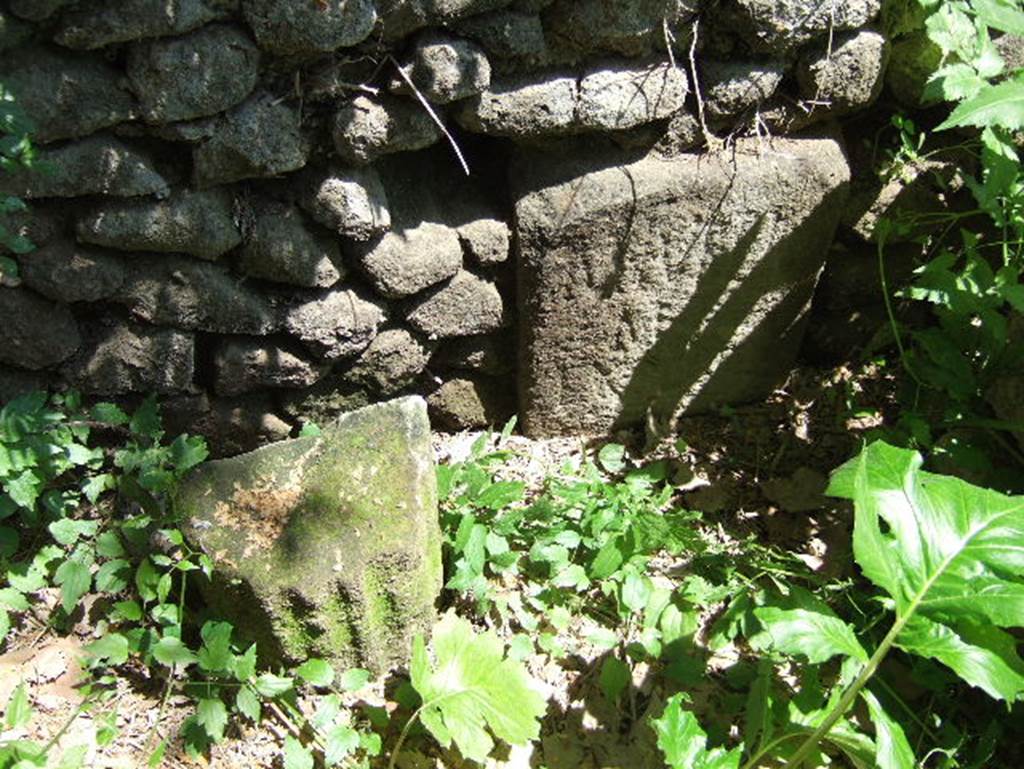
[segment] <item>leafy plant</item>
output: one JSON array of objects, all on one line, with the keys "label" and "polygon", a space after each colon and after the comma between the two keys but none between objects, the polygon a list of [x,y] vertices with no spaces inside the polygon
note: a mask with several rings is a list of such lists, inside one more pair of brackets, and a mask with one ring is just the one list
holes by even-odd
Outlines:
[{"label": "leafy plant", "polygon": [[[10,172],[22,166],[30,166],[34,156],[33,148],[29,136],[31,129],[30,122],[15,101],[14,97],[0,82],[0,172]],[[8,221],[9,216],[26,210],[25,203],[18,196],[0,196],[0,251],[5,250],[16,255],[27,253],[35,247],[27,238],[13,231]],[[0,253],[0,286],[6,281],[18,280],[18,266],[16,261]]]},{"label": "leafy plant", "polygon": [[454,743],[465,758],[484,763],[494,744],[491,735],[511,744],[523,744],[539,736],[539,719],[546,711],[546,702],[531,686],[530,678],[521,663],[505,657],[504,644],[491,632],[475,633],[468,622],[449,612],[434,627],[432,639],[435,661],[431,665],[423,638],[419,636],[414,640],[410,673],[411,683],[423,701],[402,730],[389,762],[389,769],[393,769],[398,755],[412,725],[419,720],[443,747],[447,747]]},{"label": "leafy plant", "polygon": [[[1024,533],[1024,498],[1006,496],[953,478],[921,471],[922,457],[915,452],[875,442],[834,474],[828,493],[853,500],[855,506],[854,557],[866,577],[885,594],[884,603],[893,616],[888,632],[874,647],[864,645],[853,627],[813,596],[796,591],[782,601],[753,608],[765,645],[774,651],[819,666],[837,658],[842,662],[834,690],[792,699],[783,710],[783,728],[776,734],[771,733],[771,719],[762,725],[759,742],[745,746],[750,755],[743,769],[761,766],[770,755],[782,759],[790,769],[798,768],[827,742],[842,750],[858,766],[903,769],[917,765],[914,752],[898,720],[887,710],[875,686],[880,665],[894,650],[941,663],[970,685],[1010,704],[1024,696],[1024,663],[1008,630],[1024,625],[1024,561],[1020,556]],[[680,700],[673,701],[656,727],[664,737],[663,749],[701,761],[726,761],[720,754],[704,754],[704,736],[691,716],[678,713]],[[874,726],[874,740],[861,735],[845,717],[857,700],[862,700]],[[757,711],[763,714],[770,698],[765,694]]]}]

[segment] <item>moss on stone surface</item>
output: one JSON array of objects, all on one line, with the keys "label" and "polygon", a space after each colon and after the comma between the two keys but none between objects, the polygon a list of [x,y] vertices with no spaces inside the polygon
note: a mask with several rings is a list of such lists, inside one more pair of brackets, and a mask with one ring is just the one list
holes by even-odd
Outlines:
[{"label": "moss on stone surface", "polygon": [[240,615],[240,608],[227,605],[217,595],[225,581],[241,580],[256,598],[282,656],[298,659],[314,654],[334,660],[339,667],[359,663],[380,671],[407,658],[411,635],[429,626],[442,579],[435,472],[425,405],[420,398],[405,398],[346,414],[319,436],[282,442],[236,458],[210,463],[195,473],[180,490],[175,504],[190,539],[214,559],[219,579],[204,592],[215,610],[229,617]]}]

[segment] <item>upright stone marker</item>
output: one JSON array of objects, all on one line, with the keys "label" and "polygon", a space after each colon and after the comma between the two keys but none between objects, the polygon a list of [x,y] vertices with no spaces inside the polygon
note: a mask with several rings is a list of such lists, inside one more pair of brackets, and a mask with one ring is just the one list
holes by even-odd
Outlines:
[{"label": "upright stone marker", "polygon": [[761,398],[770,393],[795,359],[809,302],[848,193],[849,170],[840,141],[830,136],[743,142],[716,154],[687,154],[670,159],[630,156],[613,147],[598,145],[572,152],[522,155],[513,169],[519,255],[520,413],[526,432],[532,435],[599,433],[650,418],[663,424],[682,413]]},{"label": "upright stone marker", "polygon": [[203,465],[182,485],[175,503],[190,541],[215,561],[214,582],[202,582],[205,597],[213,610],[259,641],[260,658],[295,662],[310,657],[327,658],[339,669],[359,664],[379,673],[407,661],[412,635],[430,628],[442,580],[441,551],[435,471],[426,406],[420,397],[406,397],[345,414],[319,436],[281,441],[248,454]]}]

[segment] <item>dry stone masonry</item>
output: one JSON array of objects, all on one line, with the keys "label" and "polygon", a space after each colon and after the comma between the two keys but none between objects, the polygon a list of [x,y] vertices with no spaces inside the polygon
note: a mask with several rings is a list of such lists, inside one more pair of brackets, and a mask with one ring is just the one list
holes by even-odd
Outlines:
[{"label": "dry stone masonry", "polygon": [[844,126],[880,96],[891,47],[877,24],[881,0],[122,0],[0,0],[0,81],[33,120],[36,165],[0,175],[0,194],[24,197],[32,209],[5,222],[38,248],[17,257],[21,273],[0,288],[0,397],[40,385],[76,387],[93,396],[129,398],[160,392],[172,428],[208,434],[216,452],[229,455],[294,433],[306,420],[330,424],[340,414],[398,395],[425,395],[437,427],[462,428],[502,422],[517,411],[531,434],[601,431],[765,395],[784,376],[799,347],[810,303],[849,191],[848,149],[862,139]]}]

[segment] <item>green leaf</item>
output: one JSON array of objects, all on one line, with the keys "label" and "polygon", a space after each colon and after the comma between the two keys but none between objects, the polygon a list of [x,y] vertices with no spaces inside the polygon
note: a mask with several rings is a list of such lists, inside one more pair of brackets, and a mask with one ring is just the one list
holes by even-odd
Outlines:
[{"label": "green leaf", "polygon": [[476,505],[494,510],[500,510],[522,499],[525,491],[525,483],[518,481],[500,481],[491,484],[478,495],[474,501]]},{"label": "green leaf", "polygon": [[861,694],[868,706],[870,717],[875,728],[876,755],[875,759],[878,769],[915,769],[917,762],[902,727],[887,713],[880,702],[870,690],[864,689]]},{"label": "green leaf", "polygon": [[358,732],[346,725],[339,725],[330,730],[327,736],[324,760],[327,766],[334,766],[360,747],[360,737]]},{"label": "green leaf", "polygon": [[7,729],[18,729],[27,725],[31,719],[33,712],[29,700],[27,690],[24,683],[20,683],[13,692],[9,700],[5,711],[4,722]]},{"label": "green leaf", "polygon": [[77,604],[79,600],[90,588],[92,577],[89,567],[77,559],[69,558],[60,565],[54,575],[54,582],[61,587],[61,606],[66,613],[70,614]]},{"label": "green leaf", "polygon": [[34,508],[42,488],[42,481],[35,471],[29,469],[10,479],[5,482],[3,488],[14,502],[20,506],[30,510]]},{"label": "green leaf", "polygon": [[29,605],[28,601],[20,591],[10,588],[0,588],[0,605],[14,611],[24,611],[28,609]]},{"label": "green leaf", "polygon": [[861,662],[867,662],[868,656],[854,634],[851,627],[833,614],[801,608],[785,609],[774,607],[761,607],[753,611],[771,639],[773,648],[788,655],[804,655],[811,664],[820,664],[838,655],[851,657]]},{"label": "green leaf", "polygon": [[107,473],[102,473],[88,477],[83,481],[81,489],[90,503],[95,504],[99,497],[106,491],[115,489],[117,485],[115,477],[111,474]]},{"label": "green leaf", "polygon": [[602,664],[599,677],[599,684],[602,692],[607,700],[612,703],[616,703],[619,697],[629,684],[632,678],[631,670],[628,665],[613,655],[609,655]]},{"label": "green leaf", "polygon": [[897,617],[896,645],[907,651],[940,660],[970,684],[981,687],[992,696],[1012,701],[1024,692],[1024,664],[1002,628],[1021,626],[1024,610],[1024,497],[1011,497],[971,485],[957,478],[923,472],[919,453],[878,442],[866,447],[857,459],[852,489],[848,470],[830,485],[830,492],[852,497],[855,503],[854,556],[866,576],[892,597]]},{"label": "green leaf", "polygon": [[129,652],[129,643],[125,636],[115,633],[109,633],[84,647],[85,652],[91,656],[98,662],[104,661],[113,666],[120,665],[127,661]]},{"label": "green leaf", "polygon": [[200,699],[197,705],[196,720],[205,730],[212,741],[217,742],[222,739],[228,720],[228,715],[226,707],[222,700],[216,697]]},{"label": "green leaf", "polygon": [[649,578],[630,570],[626,575],[622,588],[622,602],[630,611],[637,613],[644,609],[651,594],[652,584]]},{"label": "green leaf", "polygon": [[200,668],[208,672],[228,672],[232,665],[234,656],[231,652],[231,637],[233,626],[227,622],[207,621],[201,629],[201,636],[203,643],[197,654],[197,660]]},{"label": "green leaf", "polygon": [[102,402],[94,405],[90,410],[91,418],[96,421],[112,425],[123,425],[129,423],[129,417],[120,407],[112,403],[106,402]]},{"label": "green leaf", "polygon": [[263,673],[253,683],[256,690],[261,696],[272,698],[276,697],[289,691],[294,688],[294,683],[293,679],[279,676],[269,673]]},{"label": "green leaf", "polygon": [[433,639],[436,668],[431,671],[422,638],[415,638],[410,671],[413,685],[423,700],[422,719],[424,725],[444,746],[453,740],[465,757],[483,763],[493,746],[488,730],[500,739],[512,744],[523,744],[539,736],[539,718],[546,712],[546,702],[531,686],[530,678],[521,663],[504,658],[504,644],[491,632],[475,634],[468,622],[449,612],[434,626]]},{"label": "green leaf", "polygon": [[597,458],[600,465],[606,472],[613,473],[618,473],[626,466],[625,459],[625,449],[623,445],[613,443],[604,445],[599,451]]},{"label": "green leaf", "polygon": [[1009,0],[972,0],[972,6],[979,19],[990,28],[1018,36],[1024,36],[1024,14],[1020,7],[1020,3]]},{"label": "green leaf", "polygon": [[344,672],[339,679],[339,687],[344,691],[356,691],[360,689],[368,683],[372,677],[370,671],[359,668],[352,668]]},{"label": "green leaf", "polygon": [[153,656],[159,663],[171,667],[177,665],[186,666],[196,662],[198,657],[178,638],[173,636],[163,636],[152,649]]},{"label": "green leaf", "polygon": [[200,437],[190,437],[186,435],[179,435],[172,443],[170,447],[171,461],[177,471],[182,473],[194,467],[202,462],[210,455],[204,439]]},{"label": "green leaf", "polygon": [[959,104],[945,121],[938,126],[935,130],[944,130],[961,126],[990,127],[1000,127],[1012,131],[1024,128],[1024,82],[1016,80],[1008,80],[997,84],[988,86],[975,96]]},{"label": "green leaf", "polygon": [[239,712],[254,722],[259,722],[261,713],[261,705],[258,697],[249,686],[241,686],[236,695],[235,705]]},{"label": "green leaf", "polygon": [[651,721],[657,736],[657,743],[671,769],[738,769],[742,753],[741,747],[727,752],[723,748],[707,749],[707,736],[692,713],[682,709],[683,694],[676,694],[668,701],[661,717]]},{"label": "green leaf", "polygon": [[321,659],[314,658],[306,661],[295,670],[296,675],[303,679],[310,684],[317,687],[329,687],[333,683],[335,676],[335,672],[329,663]]},{"label": "green leaf", "polygon": [[130,563],[124,559],[113,559],[102,564],[96,573],[96,589],[101,592],[110,593],[119,593],[127,587],[130,576]]},{"label": "green leaf", "polygon": [[98,536],[96,540],[96,551],[98,555],[107,558],[120,558],[125,555],[125,551],[120,539],[114,531],[105,531]]},{"label": "green leaf", "polygon": [[254,676],[257,662],[257,648],[255,643],[252,643],[245,653],[234,658],[233,675],[237,681],[245,682],[250,680]]},{"label": "green leaf", "polygon": [[20,538],[18,532],[13,528],[5,526],[0,526],[0,558],[9,558],[16,553],[20,542]]},{"label": "green leaf", "polygon": [[157,438],[162,435],[162,430],[157,402],[155,395],[149,395],[132,416],[129,423],[129,427],[134,434],[149,438]]},{"label": "green leaf", "polygon": [[84,766],[89,750],[89,745],[78,745],[64,750],[61,755],[58,763],[55,769],[80,769]]},{"label": "green leaf", "polygon": [[289,734],[285,739],[283,755],[284,757],[284,769],[313,769],[314,763],[314,759],[312,754],[299,740]]}]

